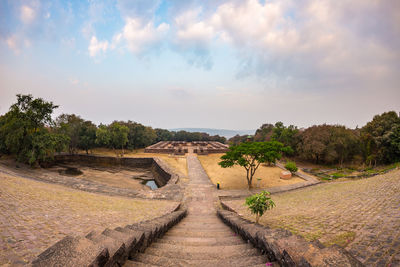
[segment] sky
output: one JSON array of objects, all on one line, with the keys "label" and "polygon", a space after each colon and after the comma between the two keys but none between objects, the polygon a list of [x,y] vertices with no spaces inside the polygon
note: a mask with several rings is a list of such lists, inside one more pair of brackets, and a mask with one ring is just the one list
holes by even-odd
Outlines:
[{"label": "sky", "polygon": [[109,123],[115,120],[132,120],[152,127],[169,128],[193,127],[235,129],[256,129],[264,123],[274,123],[278,121],[303,127],[324,123],[345,125],[351,127],[362,126],[375,115],[390,110],[400,111],[400,0],[130,0],[70,0],[0,0],[0,114],[6,113],[18,93],[41,97],[60,106],[53,114],[73,113],[96,123]]}]

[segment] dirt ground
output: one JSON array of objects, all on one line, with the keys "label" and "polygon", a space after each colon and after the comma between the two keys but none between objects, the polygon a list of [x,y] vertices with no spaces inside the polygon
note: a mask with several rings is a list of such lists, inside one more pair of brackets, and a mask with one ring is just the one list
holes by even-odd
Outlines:
[{"label": "dirt ground", "polygon": [[[186,158],[185,156],[178,156],[165,154],[151,153],[144,153],[144,149],[138,149],[140,150],[128,151],[130,150],[125,151],[124,157],[156,157],[160,158],[166,162],[173,170],[186,176],[188,175],[187,169]],[[98,155],[115,156],[115,152],[112,151],[114,150],[106,149],[94,149],[93,152],[94,155]]]},{"label": "dirt ground", "polygon": [[[229,168],[223,168],[218,165],[220,158],[223,154],[219,154],[199,155],[198,157],[203,167],[214,184],[220,183],[222,189],[247,189],[246,171],[243,167],[237,166]],[[298,177],[294,177],[289,180],[284,180],[279,177],[280,173],[282,169],[275,167],[260,165],[254,176],[253,181],[253,185],[255,189],[257,185],[257,178],[261,178],[260,184],[260,188],[267,188],[271,187],[287,185],[296,183],[300,182],[304,182],[304,180]]]},{"label": "dirt ground", "polygon": [[115,197],[86,192],[69,188],[64,186],[35,181],[0,172],[0,266],[20,266],[26,264],[48,247],[67,235],[78,235],[82,236],[93,230],[102,230],[107,227],[112,228],[154,218],[167,213],[179,203],[171,201],[151,200],[143,200],[121,197]]}]

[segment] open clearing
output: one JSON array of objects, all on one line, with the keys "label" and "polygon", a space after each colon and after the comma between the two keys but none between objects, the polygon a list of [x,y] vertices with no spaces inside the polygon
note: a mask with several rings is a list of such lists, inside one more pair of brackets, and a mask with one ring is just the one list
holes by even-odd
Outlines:
[{"label": "open clearing", "polygon": [[155,200],[142,200],[120,197],[113,197],[76,190],[58,185],[40,182],[5,174],[0,172],[0,265],[6,265],[17,266],[28,262],[52,244],[67,235],[84,235],[93,230],[102,230],[107,227],[112,228],[154,218],[168,212],[175,206],[178,202]]},{"label": "open clearing", "polygon": [[[219,152],[218,154],[200,155],[198,157],[203,167],[214,184],[220,183],[222,189],[247,189],[246,171],[243,167],[239,166],[235,166],[230,168],[223,168],[218,165],[221,156],[225,154]],[[295,177],[289,180],[284,180],[279,178],[280,172],[283,170],[277,167],[272,167],[260,165],[255,174],[253,181],[253,187],[255,188],[257,184],[257,178],[261,178],[260,184],[260,188],[266,188],[278,186],[282,186],[296,183],[305,181],[301,178]]]},{"label": "open clearing", "polygon": [[[277,207],[267,213],[261,218],[260,223],[275,228],[285,228],[310,240],[318,239],[325,245],[337,244],[347,248],[351,253],[368,266],[386,266],[390,263],[395,263],[391,266],[399,266],[400,261],[400,169],[385,174],[360,180],[326,183],[290,192],[272,195]],[[254,220],[254,216],[251,215],[244,205],[244,199],[226,202],[246,218]]]}]

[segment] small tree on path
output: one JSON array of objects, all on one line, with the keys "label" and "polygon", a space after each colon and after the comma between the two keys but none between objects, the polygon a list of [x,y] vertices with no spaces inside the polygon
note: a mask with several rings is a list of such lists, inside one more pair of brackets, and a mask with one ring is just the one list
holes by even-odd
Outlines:
[{"label": "small tree on path", "polygon": [[226,154],[221,157],[221,161],[218,163],[222,168],[233,167],[234,165],[238,165],[243,167],[246,169],[248,186],[249,190],[252,186],[253,177],[256,171],[261,163],[275,163],[275,161],[281,158],[283,152],[290,152],[293,150],[289,147],[285,147],[282,143],[275,141],[270,141],[268,142],[247,142],[236,145],[231,146]]},{"label": "small tree on path", "polygon": [[276,206],[275,205],[274,201],[270,198],[270,193],[266,191],[262,191],[261,193],[250,196],[246,198],[246,202],[245,203],[248,207],[250,209],[251,213],[256,215],[256,223],[260,222],[259,221],[259,219],[265,212],[266,211],[271,209]]}]

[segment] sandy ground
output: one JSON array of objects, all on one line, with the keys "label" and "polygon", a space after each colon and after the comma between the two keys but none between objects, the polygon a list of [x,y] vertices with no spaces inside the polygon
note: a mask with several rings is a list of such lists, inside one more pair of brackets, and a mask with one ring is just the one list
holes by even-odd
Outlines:
[{"label": "sandy ground", "polygon": [[[211,180],[215,184],[219,181],[222,189],[247,189],[246,171],[243,167],[237,166],[229,168],[221,168],[218,164],[220,157],[225,154],[216,154],[202,155],[198,156],[199,159],[203,167],[206,171]],[[261,178],[260,184],[260,188],[267,188],[276,186],[280,186],[292,184],[300,182],[304,182],[304,180],[294,176],[291,180],[284,180],[280,179],[279,174],[283,170],[277,167],[272,167],[260,165],[254,176],[253,181],[253,185],[255,189],[257,185],[257,178]]]},{"label": "sandy ground", "polygon": [[[129,150],[125,151],[125,157],[156,157],[160,158],[166,162],[169,166],[177,172],[182,174],[186,177],[188,173],[187,170],[186,157],[184,156],[178,156],[166,154],[148,153],[144,153],[144,149],[141,149],[130,152]],[[93,154],[112,156],[115,156],[115,154],[112,150],[108,149],[94,149]]]},{"label": "sandy ground", "polygon": [[102,230],[107,227],[113,228],[157,217],[170,211],[178,203],[171,201],[149,200],[141,200],[129,198],[108,196],[81,191],[58,185],[35,181],[8,174],[0,173],[0,266],[20,266],[30,261],[48,247],[67,235],[78,235],[82,236],[95,229]]}]

